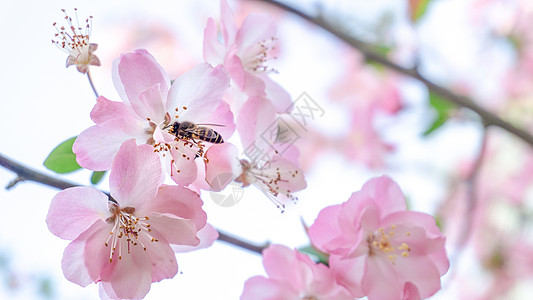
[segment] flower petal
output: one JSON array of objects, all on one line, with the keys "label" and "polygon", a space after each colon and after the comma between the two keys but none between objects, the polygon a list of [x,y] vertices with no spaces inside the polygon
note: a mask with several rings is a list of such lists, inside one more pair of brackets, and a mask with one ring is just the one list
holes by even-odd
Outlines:
[{"label": "flower petal", "polygon": [[174,216],[173,214],[167,214],[151,213],[149,222],[153,232],[156,232],[165,238],[169,243],[173,244],[182,245],[197,246],[200,242],[196,235],[198,230],[197,230],[193,220],[179,218]]},{"label": "flower petal", "polygon": [[213,191],[221,191],[238,176],[243,172],[239,161],[239,153],[237,147],[230,143],[222,143],[224,144],[213,145],[207,150],[206,155],[208,161],[205,165],[206,174],[205,179]]},{"label": "flower petal", "polygon": [[266,278],[262,276],[255,276],[250,278],[245,282],[243,292],[239,300],[287,300],[298,299],[298,293],[291,288],[288,284],[274,280]]},{"label": "flower petal", "polygon": [[269,16],[265,14],[258,14],[252,13],[247,16],[240,27],[235,39],[235,42],[238,46],[240,50],[240,54],[245,53],[251,50],[250,48],[254,48],[258,47],[258,44],[263,42],[268,41],[275,37],[276,33],[276,26],[274,20]]},{"label": "flower petal", "polygon": [[267,99],[260,97],[255,97],[247,100],[243,105],[239,113],[236,126],[244,149],[247,149],[252,146],[265,151],[269,150],[275,139],[278,127],[276,121],[276,114],[274,106]]},{"label": "flower petal", "polygon": [[334,205],[323,208],[318,215],[313,224],[309,227],[308,234],[313,244],[317,248],[322,251],[328,252],[341,246],[340,244],[329,245],[334,238],[338,236],[342,236],[342,232],[337,219],[342,207],[341,205]]},{"label": "flower petal", "polygon": [[176,112],[180,121],[189,121],[195,123],[205,123],[217,108],[222,100],[226,89],[229,87],[229,75],[223,66],[212,67],[207,63],[203,63],[198,65],[175,80],[170,90],[168,101],[166,107],[166,112]]},{"label": "flower petal", "polygon": [[335,276],[338,283],[339,284],[344,287],[351,293],[353,297],[361,297],[365,296],[361,283],[365,268],[365,263],[366,257],[362,256],[354,258],[346,259],[340,257],[336,255],[330,255],[329,262],[330,267]]},{"label": "flower petal", "polygon": [[224,62],[225,50],[223,46],[218,39],[217,29],[214,20],[209,17],[204,33],[203,50],[204,60],[213,66],[216,66]]},{"label": "flower petal", "polygon": [[[122,255],[122,259],[113,263],[112,271],[103,273],[101,278],[104,289],[108,295],[115,293],[114,294],[120,299],[141,299],[145,297],[149,290],[152,282],[152,264],[146,252],[141,247],[135,246],[130,248],[130,253],[124,254]],[[112,293],[107,293],[107,291],[112,291]]]},{"label": "flower petal", "polygon": [[179,218],[188,219],[193,221],[197,229],[204,227],[206,223],[207,217],[206,213],[202,209],[203,202],[197,193],[190,190],[188,188],[175,186],[164,185],[159,188],[156,196],[152,200],[148,201],[142,211],[148,213],[170,214]]},{"label": "flower petal", "polygon": [[221,25],[223,37],[226,45],[234,43],[235,37],[237,30],[236,26],[234,22],[234,18],[233,13],[226,0],[221,0],[221,14],[220,12],[221,20]]},{"label": "flower petal", "polygon": [[396,211],[406,211],[406,205],[405,198],[400,188],[397,183],[393,181],[390,177],[386,176],[380,176],[382,177],[371,178],[368,182],[364,184],[361,190],[364,193],[375,199],[375,203],[379,206],[381,210],[382,216]]},{"label": "flower petal", "polygon": [[307,277],[311,274],[301,274],[311,270],[308,269],[304,270],[301,268],[301,264],[297,263],[297,258],[293,250],[283,245],[273,244],[263,251],[263,263],[265,270],[269,277],[269,278],[289,282],[293,287],[300,288],[306,284],[302,277]]},{"label": "flower petal", "polygon": [[97,124],[99,124],[114,119],[126,117],[130,117],[130,113],[126,107],[123,102],[111,101],[102,96],[101,96],[96,99],[96,103],[92,110],[90,114],[92,120]]},{"label": "flower petal", "polygon": [[52,199],[46,220],[49,230],[55,235],[64,239],[73,240],[99,220],[105,220],[110,214],[107,204],[108,200],[108,196],[96,189],[91,187],[73,187],[60,192]]},{"label": "flower petal", "polygon": [[200,242],[197,246],[177,245],[171,245],[172,249],[177,253],[183,253],[193,251],[210,247],[219,236],[218,232],[211,224],[207,223],[202,229],[198,231],[197,236],[200,240]]},{"label": "flower petal", "polygon": [[[151,263],[152,267],[151,274],[152,278],[151,279],[152,282],[157,282],[165,279],[174,277],[178,271],[178,266],[175,254],[171,247],[170,248],[169,242],[163,234],[162,236],[160,231],[153,232],[154,237],[160,241],[158,242],[151,243],[145,253],[148,255],[148,259]],[[143,254],[143,256],[137,256],[135,260],[141,259],[146,260],[146,258]]]},{"label": "flower petal", "polygon": [[236,53],[238,49],[234,48],[230,49],[224,61],[224,65],[227,70],[231,76],[233,82],[239,89],[250,97],[265,97],[265,83],[261,79],[250,72],[243,65],[243,61]]},{"label": "flower petal", "polygon": [[158,155],[153,152],[153,147],[146,145],[137,146],[134,140],[132,139],[123,143],[115,158],[110,175],[110,193],[119,203],[123,207],[133,207],[139,209],[149,200],[154,198],[157,193],[158,187],[163,181],[161,165]]},{"label": "flower petal", "polygon": [[[63,254],[62,263],[62,269],[65,276],[68,280],[84,287],[95,281],[99,278],[98,274],[94,273],[91,275],[85,263],[85,256],[86,242],[91,236],[97,232],[101,232],[106,226],[103,220],[95,223],[67,246]],[[99,246],[103,248],[103,245]]]},{"label": "flower petal", "polygon": [[173,181],[181,186],[186,186],[194,182],[197,176],[197,167],[195,162],[196,150],[186,145],[184,141],[179,141],[174,144],[170,150],[170,156],[168,153],[160,154],[163,165]]},{"label": "flower petal", "polygon": [[420,294],[417,287],[412,283],[410,282],[406,282],[404,285],[404,290],[402,298],[402,300],[420,300],[421,298]]},{"label": "flower petal", "polygon": [[193,182],[186,187],[189,188],[189,189],[199,194],[200,194],[202,190],[209,191],[211,190],[211,188],[207,182],[205,178],[205,172],[206,164],[204,160],[205,159],[195,159],[195,161],[197,169],[197,176],[194,182]]},{"label": "flower petal", "polygon": [[143,105],[137,105],[137,109],[142,109],[142,111],[136,111],[137,115],[142,117],[153,122],[158,123],[165,120],[165,114],[166,114],[162,99],[166,98],[166,94],[162,95],[161,92],[160,84],[156,84],[151,87],[140,93],[139,98],[139,103]]},{"label": "flower petal", "polygon": [[363,290],[369,299],[399,299],[403,293],[403,282],[398,276],[393,264],[386,257],[378,255],[379,256],[369,256],[366,260],[366,264],[364,274],[362,280],[362,286]]},{"label": "flower petal", "polygon": [[217,126],[206,126],[214,130],[223,137],[224,141],[227,141],[231,137],[235,130],[236,126],[234,122],[234,117],[229,104],[225,101],[221,101],[217,108],[209,118],[208,120],[209,124],[216,124]]},{"label": "flower petal", "polygon": [[424,298],[428,298],[435,293],[441,288],[440,279],[440,274],[432,260],[426,256],[420,256],[410,255],[407,257],[403,257],[396,260],[396,267],[403,282],[410,282],[416,286],[420,296]]},{"label": "flower petal", "polygon": [[144,132],[143,124],[131,118],[119,118],[121,119],[110,120],[103,123],[92,126],[85,130],[79,135],[74,144],[72,149],[76,156],[77,162],[83,167],[95,171],[99,171],[110,170],[113,159],[124,141],[131,138],[135,138],[143,143],[151,136]]},{"label": "flower petal", "polygon": [[293,107],[293,102],[291,97],[289,93],[278,83],[272,80],[267,74],[264,73],[256,75],[265,83],[265,88],[266,98],[270,100],[278,113],[290,113]]},{"label": "flower petal", "polygon": [[[131,106],[137,112],[141,112],[145,111],[145,105],[140,99],[140,95],[147,90],[159,84],[160,95],[162,95],[161,102],[161,106],[165,107],[166,99],[170,86],[170,80],[165,72],[152,55],[142,48],[132,53],[123,54],[113,62],[112,71],[113,81],[116,89],[124,103]],[[141,114],[142,119],[147,117]]]}]

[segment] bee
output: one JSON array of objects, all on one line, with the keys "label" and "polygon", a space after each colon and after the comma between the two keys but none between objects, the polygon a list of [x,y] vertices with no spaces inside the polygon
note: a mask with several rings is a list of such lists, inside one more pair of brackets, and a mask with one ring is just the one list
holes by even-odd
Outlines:
[{"label": "bee", "polygon": [[[219,144],[224,143],[222,136],[214,130],[210,128],[205,126],[197,125],[191,122],[183,121],[185,122],[174,122],[171,126],[170,133],[174,135],[178,138],[187,140],[192,139],[195,143],[195,139],[196,139],[215,144]],[[204,124],[207,125],[215,125],[213,124]]]}]

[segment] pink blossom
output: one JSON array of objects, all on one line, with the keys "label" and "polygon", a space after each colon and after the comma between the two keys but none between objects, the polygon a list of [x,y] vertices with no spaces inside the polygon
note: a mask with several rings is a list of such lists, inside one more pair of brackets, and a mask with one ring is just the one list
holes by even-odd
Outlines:
[{"label": "pink blossom", "polygon": [[407,298],[415,298],[418,294],[425,299],[440,289],[440,278],[447,270],[449,265],[444,246],[445,240],[431,216],[423,213],[406,211],[405,200],[399,186],[388,177],[382,176],[368,181],[359,192],[353,193],[349,200],[342,204],[327,207],[320,212],[315,222],[308,231],[313,244],[321,250],[330,254],[330,265],[337,277],[338,282],[349,290],[355,298],[366,296],[370,299],[402,299],[405,292]]},{"label": "pink blossom", "polygon": [[[288,110],[292,103],[290,96],[280,85],[267,76],[273,70],[266,64],[272,57],[276,42],[276,27],[273,19],[264,14],[250,14],[238,28],[235,23],[233,13],[225,0],[221,0],[221,16],[222,44],[218,39],[217,30],[214,20],[210,18],[204,32],[204,60],[214,66],[222,63],[229,72],[233,82],[240,90],[250,97],[259,96],[264,96],[273,102],[277,112],[284,112]],[[236,104],[236,110],[240,111],[240,104]]]},{"label": "pink blossom", "polygon": [[184,137],[177,138],[174,123],[187,121],[196,124],[208,123],[218,125],[215,130],[227,139],[234,131],[233,115],[227,103],[221,100],[229,84],[229,77],[222,66],[213,68],[204,62],[176,79],[171,88],[169,79],[161,67],[146,50],[138,50],[133,53],[124,54],[114,62],[112,73],[115,86],[123,102],[112,101],[100,96],[91,113],[91,117],[96,124],[81,133],[73,146],[79,165],[92,170],[106,170],[110,168],[113,158],[124,141],[134,137],[137,143],[152,145],[154,151],[160,154],[163,164],[173,180],[181,185],[187,185],[194,181],[198,173],[194,161],[197,154],[202,155],[204,147],[208,146],[204,142]]},{"label": "pink blossom", "polygon": [[261,191],[275,204],[280,208],[284,207],[284,200],[288,199],[294,201],[298,199],[292,194],[303,189],[307,186],[303,173],[299,167],[289,160],[276,154],[269,153],[265,156],[255,158],[241,159],[239,157],[238,149],[233,145],[229,143],[225,143],[220,145],[214,145],[207,150],[206,156],[209,162],[206,165],[206,181],[211,186],[211,190],[218,191],[222,190],[232,181],[236,181],[242,184],[243,187],[253,185]]},{"label": "pink blossom", "polygon": [[350,126],[351,129],[347,137],[342,141],[337,140],[338,148],[350,159],[361,162],[372,168],[381,168],[385,166],[385,159],[388,154],[395,150],[395,146],[384,141],[375,125],[376,113],[374,107],[365,107],[367,108],[353,109],[352,118]]},{"label": "pink blossom", "polygon": [[245,282],[243,293],[240,300],[280,300],[303,299],[344,300],[354,299],[349,293],[341,286],[336,283],[334,275],[326,265],[313,262],[309,256],[301,253],[297,250],[292,250],[285,246],[281,245],[272,245],[263,251],[263,264],[268,277],[256,276],[249,279]]},{"label": "pink blossom", "polygon": [[[239,114],[236,120],[236,128],[240,138],[242,146],[245,150],[251,147],[256,147],[263,150],[270,148],[270,144],[274,143],[278,127],[275,123],[277,122],[275,109],[272,103],[264,97],[250,97],[242,106]],[[275,137],[273,138],[265,138],[265,135],[270,135]],[[273,128],[275,132],[271,132]]]},{"label": "pink blossom", "polygon": [[339,102],[349,107],[356,109],[371,107],[375,108],[371,112],[381,112],[392,115],[396,114],[401,110],[403,103],[399,89],[399,77],[392,73],[384,72],[366,64],[363,56],[353,52],[349,49],[341,54],[343,57],[344,71],[335,82],[330,91],[330,97],[332,101]]},{"label": "pink blossom", "polygon": [[[97,44],[93,43],[90,43],[90,39],[92,22],[92,16],[86,19],[86,23],[84,28],[80,27],[80,24],[73,25],[72,18],[67,15],[65,10],[63,8],[62,11],[65,15],[65,19],[67,23],[67,27],[63,26],[57,27],[56,23],[53,24],[57,31],[52,42],[54,44],[69,55],[66,61],[66,68],[72,65],[76,65],[78,71],[84,74],[88,72],[90,65],[97,66],[101,65],[100,60],[93,53],[97,48]],[[77,17],[77,9],[74,9],[76,13],[76,19]]]},{"label": "pink blossom", "polygon": [[77,187],[67,189],[57,194],[52,200],[46,221],[50,231],[58,237],[72,241],[65,250],[62,261],[63,272],[67,279],[82,286],[95,282],[101,283],[101,287],[110,298],[142,299],[149,291],[151,283],[172,277],[179,271],[175,256],[170,244],[196,246],[201,244],[197,234],[206,224],[206,214],[201,207],[203,203],[198,194],[182,187],[162,185],[163,176],[159,158],[148,145],[136,146],[134,140],[130,139],[122,145],[114,160],[110,176],[110,197],[93,187]]}]

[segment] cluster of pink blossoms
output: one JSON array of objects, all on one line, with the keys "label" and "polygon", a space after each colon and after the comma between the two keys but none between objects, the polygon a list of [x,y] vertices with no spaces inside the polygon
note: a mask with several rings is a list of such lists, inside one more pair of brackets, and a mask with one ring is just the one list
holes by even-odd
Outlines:
[{"label": "cluster of pink blossoms", "polygon": [[[67,279],[82,286],[99,282],[102,297],[117,299],[141,299],[148,293],[151,283],[172,277],[179,271],[174,252],[210,246],[219,235],[208,223],[199,194],[200,190],[219,191],[232,181],[255,186],[281,208],[286,201],[295,200],[293,193],[306,188],[304,175],[298,164],[298,151],[294,147],[281,144],[274,133],[272,140],[260,138],[283,114],[288,112],[292,102],[288,93],[267,75],[271,71],[267,64],[276,43],[274,21],[265,15],[250,15],[240,27],[236,26],[228,4],[221,0],[222,42],[218,39],[214,20],[208,19],[204,40],[204,61],[172,82],[153,56],[145,50],[123,54],[113,62],[112,77],[121,102],[99,97],[90,115],[95,124],[81,133],[73,146],[77,161],[82,167],[96,171],[110,170],[109,195],[89,186],[65,189],[53,198],[47,218],[49,231],[64,239],[71,240],[64,253],[62,267]],[[350,299],[367,296],[371,299],[413,299],[430,296],[440,288],[440,277],[448,268],[443,239],[431,216],[405,211],[405,203],[399,187],[386,176],[370,181],[345,204],[325,208],[309,231],[312,244],[329,255],[329,266],[314,263],[310,257],[282,246],[273,245],[264,252],[264,262],[269,278],[255,277],[245,283],[242,299]],[[88,70],[95,47],[82,46],[74,59],[79,69]],[[237,129],[241,145],[227,142]],[[252,146],[263,151],[259,158],[246,151]],[[176,185],[162,184],[167,175]]]},{"label": "cluster of pink blossoms", "polygon": [[274,245],[263,252],[263,261],[268,278],[259,276],[249,279],[246,283],[241,300],[264,299],[352,299],[365,296],[372,300],[382,300],[399,299],[410,300],[426,298],[432,295],[440,289],[440,277],[446,273],[449,267],[449,262],[444,247],[445,239],[436,225],[435,220],[430,215],[418,212],[406,211],[405,199],[398,185],[388,177],[382,176],[368,181],[360,191],[353,193],[349,200],[342,204],[326,207],[319,214],[313,225],[309,229],[309,236],[313,245],[329,256],[329,266],[312,262],[307,256],[291,251],[285,247]]}]

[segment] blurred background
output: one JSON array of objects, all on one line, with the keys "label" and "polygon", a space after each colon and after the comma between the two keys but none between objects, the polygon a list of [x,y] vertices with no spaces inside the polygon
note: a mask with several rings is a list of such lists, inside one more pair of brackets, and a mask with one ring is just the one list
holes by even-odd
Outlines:
[{"label": "blurred background", "polygon": [[[403,189],[410,209],[433,214],[446,237],[452,267],[442,280],[443,288],[431,299],[530,299],[533,283],[533,242],[531,231],[533,212],[533,158],[530,145],[500,129],[484,126],[477,114],[456,106],[429,91],[420,82],[365,59],[363,55],[325,31],[275,7],[256,1],[229,1],[239,24],[251,12],[268,13],[277,21],[279,45],[277,59],[268,63],[279,72],[271,76],[296,99],[305,92],[324,113],[308,119],[305,128],[298,128],[301,163],[309,187],[298,194],[299,203],[289,205],[283,214],[260,192],[252,188],[244,188],[242,201],[231,207],[220,207],[209,193],[202,194],[209,222],[217,228],[253,243],[279,243],[294,247],[303,247],[309,244],[302,222],[309,226],[323,207],[344,202],[371,177],[388,173]],[[91,68],[93,80],[100,94],[112,100],[120,100],[111,80],[111,63],[122,53],[144,48],[151,52],[173,79],[202,61],[203,32],[208,17],[219,18],[219,0],[189,1],[33,1],[3,1],[0,13],[0,34],[4,40],[0,53],[3,59],[0,83],[2,94],[0,153],[47,174],[55,174],[43,167],[43,161],[54,147],[92,125],[89,113],[96,101],[86,78],[72,68],[65,69],[66,54],[50,43],[55,31],[52,22],[63,22],[62,7],[72,16],[76,6],[81,22],[89,15],[94,16],[91,41],[97,44],[102,67]],[[513,124],[530,131],[533,124],[533,3],[528,0],[419,0],[373,1],[351,0],[319,1],[284,1],[367,43],[372,50],[407,68],[415,68],[430,81],[473,99],[476,103]],[[97,284],[82,288],[64,279],[60,263],[63,251],[68,243],[52,235],[46,227],[45,218],[56,189],[30,182],[21,182],[8,190],[0,189],[0,299],[99,299]],[[264,273],[260,255],[216,241],[211,248],[177,255],[180,271],[175,278],[153,284],[146,299],[238,299],[247,278]],[[56,176],[89,186],[90,171],[81,170],[72,174]],[[0,168],[0,186],[6,186],[17,176]],[[107,190],[107,176],[98,187]]]}]

